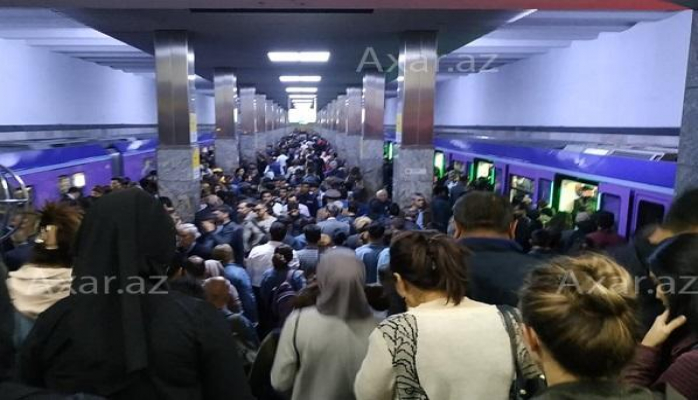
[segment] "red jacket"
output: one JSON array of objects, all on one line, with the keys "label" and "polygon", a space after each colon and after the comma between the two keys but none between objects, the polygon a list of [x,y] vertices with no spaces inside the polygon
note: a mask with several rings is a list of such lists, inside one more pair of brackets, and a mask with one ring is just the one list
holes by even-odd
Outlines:
[{"label": "red jacket", "polygon": [[634,359],[625,369],[623,373],[624,381],[630,384],[646,387],[656,391],[664,392],[667,384],[672,386],[679,393],[688,399],[698,399],[698,348],[698,337],[691,334],[685,334],[672,341],[671,338],[662,348],[652,348],[639,345]]}]

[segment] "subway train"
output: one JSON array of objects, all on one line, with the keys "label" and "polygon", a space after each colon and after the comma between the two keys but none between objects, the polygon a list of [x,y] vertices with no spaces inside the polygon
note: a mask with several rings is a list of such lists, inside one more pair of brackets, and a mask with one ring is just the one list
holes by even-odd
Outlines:
[{"label": "subway train", "polygon": [[[128,138],[98,141],[74,140],[16,142],[0,144],[0,164],[10,169],[23,179],[29,192],[31,204],[39,208],[47,201],[56,200],[72,186],[89,189],[96,185],[108,185],[112,177],[117,176],[126,177],[136,182],[156,168],[156,150],[159,139],[151,137],[137,138]],[[214,139],[212,133],[200,133],[198,140],[201,152],[207,152],[213,149]]]},{"label": "subway train", "polygon": [[[615,215],[619,234],[627,237],[644,226],[662,222],[674,196],[677,150],[657,147],[623,148],[593,144],[571,144],[567,142],[532,140],[520,140],[516,141],[480,136],[455,135],[436,132],[434,143],[435,150],[434,165],[436,175],[443,176],[449,167],[469,176],[470,181],[480,178],[488,179],[497,192],[512,199],[517,196],[529,196],[534,203],[543,199],[556,211],[573,212],[578,199],[583,196],[592,210],[610,211]],[[393,155],[394,136],[388,132],[385,155],[389,161]]]}]

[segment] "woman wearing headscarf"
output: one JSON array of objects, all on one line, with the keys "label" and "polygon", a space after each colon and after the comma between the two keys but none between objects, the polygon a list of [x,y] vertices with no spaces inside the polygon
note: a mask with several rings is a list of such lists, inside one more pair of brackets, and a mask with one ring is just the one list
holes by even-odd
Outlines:
[{"label": "woman wearing headscarf", "polygon": [[165,267],[175,252],[175,230],[171,219],[157,200],[139,189],[128,189],[105,196],[89,210],[78,233],[71,295],[60,301],[40,315],[22,350],[20,357],[20,377],[24,383],[68,393],[83,392],[115,399],[251,399],[240,360],[236,353],[236,347],[224,321],[212,306],[203,301],[167,291]]},{"label": "woman wearing headscarf", "polygon": [[282,331],[271,375],[272,386],[279,392],[292,391],[292,400],[318,399],[355,400],[353,389],[354,380],[368,347],[368,337],[377,324],[368,303],[363,288],[365,269],[361,262],[357,260],[352,250],[339,248],[326,251],[320,259],[317,269],[317,282],[320,292],[314,307],[305,308],[295,311],[288,318]]}]

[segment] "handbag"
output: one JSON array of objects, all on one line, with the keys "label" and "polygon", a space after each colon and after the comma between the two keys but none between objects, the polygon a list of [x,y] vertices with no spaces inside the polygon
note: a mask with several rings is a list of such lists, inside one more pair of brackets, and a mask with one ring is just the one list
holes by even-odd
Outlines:
[{"label": "handbag", "polygon": [[503,319],[504,323],[510,342],[514,365],[514,379],[510,391],[509,400],[527,400],[532,398],[544,390],[547,386],[544,376],[538,373],[530,374],[525,373],[520,355],[527,356],[527,351],[524,347],[519,345],[517,330],[521,323],[518,311],[514,307],[503,305],[497,307]]}]

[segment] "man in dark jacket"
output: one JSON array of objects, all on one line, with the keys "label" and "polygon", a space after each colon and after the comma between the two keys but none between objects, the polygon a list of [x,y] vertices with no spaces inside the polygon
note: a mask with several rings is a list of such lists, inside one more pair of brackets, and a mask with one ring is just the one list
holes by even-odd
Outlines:
[{"label": "man in dark jacket", "polygon": [[213,212],[218,226],[206,222],[202,223],[203,228],[205,232],[204,235],[211,239],[211,248],[221,244],[229,244],[233,250],[235,258],[235,263],[239,265],[243,265],[244,257],[244,249],[243,230],[242,226],[232,221],[231,217],[234,211],[227,205],[222,205],[215,208]]},{"label": "man in dark jacket", "polygon": [[453,209],[455,221],[455,236],[461,244],[472,252],[467,261],[469,272],[468,296],[474,300],[496,305],[504,304],[516,306],[518,302],[518,293],[528,273],[538,265],[539,261],[523,253],[522,247],[512,240],[516,226],[511,205],[507,199],[490,192],[474,191],[459,198]]},{"label": "man in dark jacket", "polygon": [[452,214],[451,205],[448,188],[444,186],[437,186],[434,190],[434,197],[431,204],[433,221],[438,230],[445,233],[447,230]]}]

